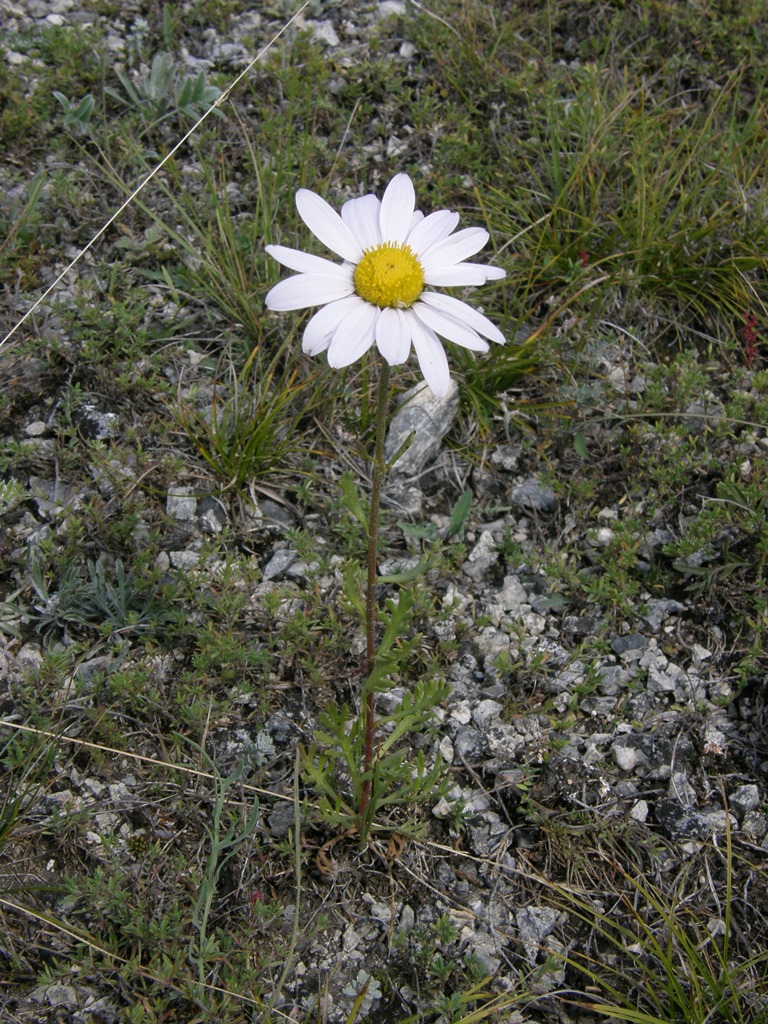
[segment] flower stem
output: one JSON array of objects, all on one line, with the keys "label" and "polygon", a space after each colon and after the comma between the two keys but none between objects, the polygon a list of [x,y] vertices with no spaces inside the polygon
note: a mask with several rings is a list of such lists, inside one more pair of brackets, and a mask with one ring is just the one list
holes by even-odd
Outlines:
[{"label": "flower stem", "polygon": [[[381,365],[377,393],[373,474],[370,504],[366,602],[366,679],[370,678],[374,668],[376,648],[376,603],[375,590],[377,574],[378,526],[381,491],[386,469],[384,450],[388,408],[390,365],[384,360]],[[364,774],[372,772],[375,725],[374,712],[374,692],[368,688],[364,694],[363,721],[364,753],[362,769]],[[363,783],[360,798],[359,817],[362,834],[372,790],[372,779],[370,775]]]}]

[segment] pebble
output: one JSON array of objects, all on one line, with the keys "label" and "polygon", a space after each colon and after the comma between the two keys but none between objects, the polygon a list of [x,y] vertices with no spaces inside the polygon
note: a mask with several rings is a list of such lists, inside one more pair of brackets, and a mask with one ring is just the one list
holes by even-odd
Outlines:
[{"label": "pebble", "polygon": [[298,553],[294,549],[285,548],[276,550],[264,567],[262,573],[262,578],[265,582],[277,580],[283,576],[298,559]]},{"label": "pebble", "polygon": [[197,500],[191,487],[178,485],[170,485],[166,500],[166,512],[170,517],[182,522],[189,522],[195,518],[197,507]]},{"label": "pebble", "polygon": [[617,738],[612,745],[611,752],[618,766],[624,771],[632,771],[639,765],[648,763],[648,758],[639,745],[637,737],[631,735]]},{"label": "pebble", "polygon": [[510,499],[512,503],[525,508],[546,512],[554,512],[557,507],[557,499],[553,491],[544,485],[535,477],[531,477],[512,488]]},{"label": "pebble", "polygon": [[747,784],[740,787],[730,795],[728,802],[730,810],[739,818],[743,818],[750,813],[756,810],[760,804],[760,793],[756,784]]},{"label": "pebble", "polygon": [[491,724],[500,717],[504,709],[503,705],[494,700],[487,699],[481,701],[472,709],[472,720],[477,728],[483,731],[487,731]]},{"label": "pebble", "polygon": [[504,578],[503,586],[496,596],[496,603],[505,611],[518,616],[522,615],[525,610],[529,610],[530,606],[527,592],[516,575],[509,575]]},{"label": "pebble", "polygon": [[638,800],[629,812],[631,818],[639,822],[643,823],[647,820],[649,812],[649,806],[646,800]]},{"label": "pebble", "polygon": [[468,559],[462,566],[463,572],[475,582],[479,582],[486,577],[491,567],[498,561],[499,555],[498,545],[491,531],[483,531],[477,543],[469,555]]}]

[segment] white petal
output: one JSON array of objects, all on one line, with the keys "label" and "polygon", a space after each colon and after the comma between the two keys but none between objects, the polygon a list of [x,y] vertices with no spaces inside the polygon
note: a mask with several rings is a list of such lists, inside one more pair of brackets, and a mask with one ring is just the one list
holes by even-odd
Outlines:
[{"label": "white petal", "polygon": [[355,239],[351,231],[326,201],[316,194],[306,189],[300,189],[296,195],[296,206],[302,219],[315,236],[334,252],[353,263],[358,263],[362,254],[362,248]]},{"label": "white petal", "polygon": [[[488,281],[493,280],[500,280],[506,277],[507,272],[503,268],[494,266],[489,266],[486,268],[487,279]],[[471,266],[473,264],[465,264]]]},{"label": "white petal", "polygon": [[351,272],[347,278],[322,274],[299,274],[279,282],[268,292],[265,301],[267,308],[277,311],[284,311],[301,309],[334,301],[349,295],[355,292]]},{"label": "white petal", "polygon": [[341,210],[341,218],[363,250],[380,244],[381,240],[379,225],[380,201],[375,195],[371,194],[345,202]]},{"label": "white petal", "polygon": [[410,228],[415,206],[415,193],[413,185],[408,175],[404,173],[398,173],[391,181],[387,187],[382,199],[380,214],[380,221],[381,237],[383,242],[394,242],[401,243],[405,241]]},{"label": "white petal", "polygon": [[421,261],[425,269],[453,265],[478,252],[488,242],[489,234],[484,228],[466,228],[435,244],[427,251],[422,254]]},{"label": "white petal", "polygon": [[441,336],[455,343],[474,351],[486,352],[490,346],[471,326],[421,301],[414,304],[411,309],[421,322]]},{"label": "white petal", "polygon": [[434,332],[420,321],[413,313],[409,310],[406,314],[408,319],[414,348],[416,352],[420,368],[428,385],[437,397],[442,397],[446,395],[450,386],[450,375],[447,359],[442,344]]},{"label": "white petal", "polygon": [[336,330],[341,322],[352,312],[365,302],[356,295],[352,295],[330,303],[322,308],[309,320],[304,331],[302,349],[306,354],[314,356],[327,349]]},{"label": "white petal", "polygon": [[477,286],[487,283],[487,268],[481,265],[462,262],[456,265],[446,267],[432,268],[425,275],[424,281],[426,285],[441,287],[468,286]]},{"label": "white petal", "polygon": [[416,225],[420,223],[426,217],[422,212],[418,210],[414,210],[408,231],[408,236]]},{"label": "white petal", "polygon": [[377,347],[383,358],[391,365],[397,365],[406,361],[409,355],[411,346],[411,334],[409,326],[409,319],[403,310],[391,308],[384,308],[376,321],[375,336]]},{"label": "white petal", "polygon": [[293,270],[308,273],[314,273],[333,274],[336,270],[343,270],[339,265],[323,258],[294,249],[278,245],[266,245],[266,250],[271,256],[283,265]]},{"label": "white petal", "polygon": [[412,228],[408,235],[407,242],[418,256],[424,253],[432,246],[452,233],[460,221],[459,213],[445,210],[432,212],[418,224]]},{"label": "white petal", "polygon": [[373,343],[375,326],[379,313],[378,308],[364,302],[361,307],[348,314],[340,323],[331,341],[328,351],[328,360],[330,367],[343,368],[354,362],[367,352]]},{"label": "white petal", "polygon": [[421,301],[435,310],[442,311],[452,318],[465,324],[476,332],[484,337],[501,344],[505,344],[505,337],[497,327],[486,317],[468,304],[457,299],[440,293],[424,292],[421,296]]}]

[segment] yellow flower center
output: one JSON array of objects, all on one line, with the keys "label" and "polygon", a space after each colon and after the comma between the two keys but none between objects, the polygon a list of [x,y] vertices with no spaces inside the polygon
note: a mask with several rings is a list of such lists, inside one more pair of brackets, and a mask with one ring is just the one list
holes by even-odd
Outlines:
[{"label": "yellow flower center", "polygon": [[424,285],[424,270],[410,245],[388,242],[366,250],[354,272],[354,284],[358,295],[371,304],[381,307],[406,308],[411,306],[422,292]]}]

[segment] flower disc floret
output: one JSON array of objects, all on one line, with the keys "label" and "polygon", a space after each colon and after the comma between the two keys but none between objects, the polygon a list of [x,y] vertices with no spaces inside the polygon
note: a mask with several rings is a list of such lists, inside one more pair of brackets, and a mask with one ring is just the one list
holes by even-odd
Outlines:
[{"label": "flower disc floret", "polygon": [[424,270],[413,250],[406,244],[387,242],[365,251],[354,272],[354,283],[357,294],[366,301],[381,308],[407,309],[420,297],[424,287]]}]

